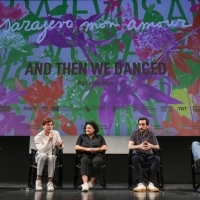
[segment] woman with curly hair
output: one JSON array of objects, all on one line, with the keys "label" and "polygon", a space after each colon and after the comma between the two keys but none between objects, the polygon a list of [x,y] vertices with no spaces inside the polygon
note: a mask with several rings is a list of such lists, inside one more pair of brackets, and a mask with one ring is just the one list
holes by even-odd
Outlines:
[{"label": "woman with curly hair", "polygon": [[[75,150],[79,151],[81,154],[81,174],[83,182],[82,187],[82,191],[87,193],[89,189],[93,187],[95,180],[97,176],[100,172],[103,164],[102,152],[106,152],[107,148],[105,140],[102,135],[96,134],[99,132],[99,128],[95,121],[86,121],[84,127],[84,131],[85,133],[80,135],[77,140],[75,147]],[[90,169],[90,166],[92,166],[92,172],[90,180],[88,180],[89,173]]]}]

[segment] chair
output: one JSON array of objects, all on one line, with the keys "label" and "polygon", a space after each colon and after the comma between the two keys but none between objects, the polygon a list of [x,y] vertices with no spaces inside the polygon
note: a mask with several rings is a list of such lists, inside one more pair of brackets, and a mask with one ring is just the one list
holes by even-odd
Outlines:
[{"label": "chair", "polygon": [[[58,171],[58,174],[57,181],[54,177],[52,180],[53,184],[59,189],[61,189],[63,186],[63,150],[58,148],[56,148],[56,153],[55,153],[57,157],[56,160],[55,169],[55,173]],[[28,187],[31,188],[35,188],[35,184],[37,173],[37,163],[35,162],[35,158],[37,150],[33,149],[31,149],[31,154],[30,163],[29,172]],[[47,165],[46,163],[43,170],[42,179],[48,176]],[[56,169],[58,169],[57,171]],[[55,175],[54,176],[55,178]]]},{"label": "chair", "polygon": [[[162,162],[161,149],[157,150],[153,150],[153,152],[154,154],[159,156],[161,161],[160,164],[160,165],[157,175],[157,183],[154,184],[163,191],[164,191],[163,174],[162,166]],[[134,169],[132,165],[132,158],[133,150],[129,150],[129,162],[128,160],[129,164],[128,177],[128,189],[131,190],[133,189],[132,184],[133,186],[133,169]],[[148,177],[150,170],[150,163],[146,162],[144,162],[143,164],[142,162],[143,174],[144,178],[148,181]],[[138,181],[137,179],[134,183],[134,184],[138,183]]]},{"label": "chair", "polygon": [[[82,184],[82,181],[80,173],[81,162],[80,164],[81,157],[81,153],[78,151],[76,151],[75,165],[74,168],[74,181],[73,188],[76,189]],[[97,182],[105,189],[107,188],[106,184],[105,173],[105,161],[104,163],[105,157],[105,151],[103,151],[102,154],[103,158],[103,162],[102,169],[96,180],[96,182]],[[99,176],[102,172],[102,182],[99,178]]]},{"label": "chair", "polygon": [[200,183],[197,184],[196,181],[196,175],[200,175],[200,169],[198,168],[197,168],[193,155],[192,150],[193,149],[189,148],[190,152],[191,162],[191,168],[192,176],[193,190],[195,191],[200,187]]}]

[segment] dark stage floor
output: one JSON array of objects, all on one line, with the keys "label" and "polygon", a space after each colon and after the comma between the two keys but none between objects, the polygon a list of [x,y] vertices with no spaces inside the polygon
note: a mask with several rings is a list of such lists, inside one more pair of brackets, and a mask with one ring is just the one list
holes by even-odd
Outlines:
[{"label": "dark stage floor", "polygon": [[67,185],[61,190],[57,190],[57,189],[53,192],[48,192],[44,189],[43,191],[39,192],[32,190],[26,190],[24,186],[20,184],[8,184],[6,185],[0,184],[0,200],[134,200],[132,199],[139,200],[155,200],[159,199],[168,200],[179,200],[184,199],[189,200],[200,199],[200,193],[192,191],[192,185],[170,185],[172,184],[165,185],[165,191],[161,191],[156,193],[154,192],[138,192],[138,193],[128,190],[126,184],[118,185],[114,184],[108,185],[108,189],[103,189],[98,186],[92,189],[87,193],[82,193],[80,188],[73,190],[71,186]]}]

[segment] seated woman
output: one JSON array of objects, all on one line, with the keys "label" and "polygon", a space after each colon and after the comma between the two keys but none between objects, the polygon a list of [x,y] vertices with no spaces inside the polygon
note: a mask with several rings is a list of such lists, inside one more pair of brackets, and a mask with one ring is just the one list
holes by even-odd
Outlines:
[{"label": "seated woman", "polygon": [[[102,151],[106,151],[107,149],[106,143],[102,135],[97,134],[99,130],[99,128],[97,124],[93,121],[86,121],[85,125],[84,126],[84,131],[85,133],[80,135],[78,138],[75,146],[75,150],[79,150],[82,154],[81,161],[81,174],[83,182],[82,187],[82,191],[84,192],[88,192],[88,191],[94,184],[94,182],[97,176],[100,172],[103,164]],[[91,177],[89,182],[88,178],[90,166],[90,165],[92,165],[92,172]]]}]

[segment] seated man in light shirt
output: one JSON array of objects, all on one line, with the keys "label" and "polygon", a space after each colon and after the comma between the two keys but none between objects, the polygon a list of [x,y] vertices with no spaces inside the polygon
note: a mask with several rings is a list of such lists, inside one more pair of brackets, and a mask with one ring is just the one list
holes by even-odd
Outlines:
[{"label": "seated man in light shirt", "polygon": [[61,138],[58,131],[54,130],[52,130],[54,125],[54,121],[50,118],[45,118],[42,123],[43,127],[44,130],[37,134],[34,139],[37,150],[36,158],[35,158],[37,165],[37,176],[35,189],[38,190],[42,190],[42,181],[41,181],[43,169],[46,161],[47,161],[48,165],[48,177],[47,190],[49,191],[53,191],[54,189],[52,181],[53,175],[54,175],[55,167],[56,156],[52,154],[56,146],[63,149],[64,147],[64,142]]}]

